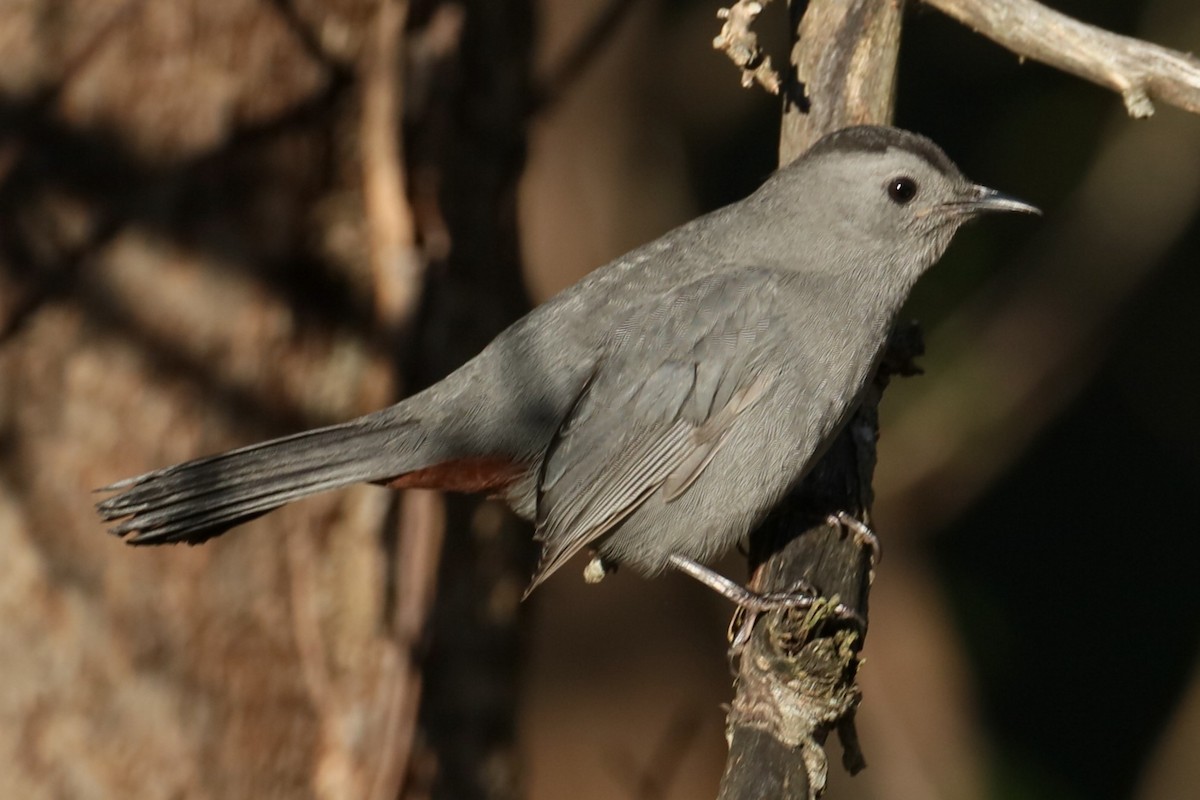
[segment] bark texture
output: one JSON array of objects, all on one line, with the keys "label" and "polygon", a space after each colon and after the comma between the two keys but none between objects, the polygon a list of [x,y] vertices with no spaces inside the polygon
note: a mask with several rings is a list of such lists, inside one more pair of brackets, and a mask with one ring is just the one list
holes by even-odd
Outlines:
[{"label": "bark texture", "polygon": [[[526,307],[516,266],[513,188],[523,157],[531,9],[526,2],[390,3],[393,13],[407,11],[408,29],[391,53],[405,110],[407,186],[399,187],[416,220],[420,299],[405,325],[384,313],[405,303],[382,299],[362,183],[366,135],[381,116],[362,113],[362,85],[378,39],[377,4],[360,0],[210,0],[166,3],[23,4],[3,11],[6,58],[0,68],[0,548],[0,612],[7,621],[0,633],[0,797],[395,797],[399,787],[457,797],[511,797],[513,623],[526,544],[490,507],[451,505],[446,512],[454,557],[442,566],[448,602],[486,584],[454,636],[411,610],[431,596],[438,552],[395,533],[397,517],[436,535],[442,512],[436,497],[414,497],[394,509],[387,493],[365,487],[318,498],[278,512],[205,547],[132,550],[103,535],[91,509],[91,488],[162,464],[362,413],[451,368]],[[489,659],[485,699],[447,711],[465,638],[473,655]],[[416,723],[417,691],[424,684],[428,705],[455,724]],[[421,681],[429,662],[439,664],[438,681]],[[405,741],[421,742],[412,761]]]}]

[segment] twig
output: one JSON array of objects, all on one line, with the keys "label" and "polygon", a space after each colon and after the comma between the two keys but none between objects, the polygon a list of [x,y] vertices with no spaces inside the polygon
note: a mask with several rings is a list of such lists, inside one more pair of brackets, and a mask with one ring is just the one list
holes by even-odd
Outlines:
[{"label": "twig", "polygon": [[364,195],[371,264],[374,276],[376,318],[382,328],[398,333],[408,327],[419,296],[424,273],[423,260],[416,246],[416,223],[406,197],[406,181],[400,131],[404,59],[400,53],[408,6],[404,0],[381,0],[374,25],[374,38],[364,60],[361,136]]},{"label": "twig", "polygon": [[376,684],[380,701],[385,707],[383,736],[377,751],[380,759],[369,796],[373,800],[386,800],[397,797],[411,765],[423,679],[417,657],[435,594],[438,567],[445,530],[445,514],[441,495],[434,491],[408,490],[402,495],[402,509],[398,523],[398,545],[395,557],[395,612],[391,621],[391,637],[384,652],[385,659]]},{"label": "twig", "polygon": [[1015,53],[1070,73],[1120,93],[1129,115],[1138,119],[1154,114],[1154,99],[1200,114],[1200,59],[1134,38],[1115,34],[1081,22],[1030,0],[922,0]]},{"label": "twig", "polygon": [[[426,108],[408,120],[405,147],[423,244],[430,247],[429,214],[422,214],[422,184],[427,209],[445,208],[444,237],[454,243],[442,263],[427,272],[417,327],[405,350],[405,385],[415,389],[439,380],[481,349],[528,308],[521,275],[515,208],[516,186],[525,159],[535,3],[456,0],[463,10],[460,45],[436,72]],[[496,504],[454,495],[445,500],[446,538],[438,571],[438,590],[422,646],[423,680],[419,726],[421,744],[409,765],[404,796],[505,799],[519,796],[516,708],[523,614],[519,599],[537,554],[528,529],[517,525]]]},{"label": "twig", "polygon": [[347,701],[336,684],[327,657],[327,648],[321,628],[319,598],[316,577],[316,559],[312,527],[304,526],[299,530],[291,530],[285,540],[288,571],[292,631],[305,687],[319,723],[319,743],[312,778],[318,796],[361,791],[361,771],[353,754],[354,746],[345,736],[343,722],[347,715]]},{"label": "twig", "polygon": [[[375,22],[375,37],[365,54],[363,82],[362,145],[367,225],[375,287],[376,318],[382,328],[396,335],[411,329],[424,278],[425,259],[417,247],[417,222],[408,198],[401,126],[405,111],[404,92],[410,56],[404,37],[409,6],[406,0],[381,0]],[[411,491],[404,493],[399,521],[389,515],[385,524],[396,527],[397,544],[393,596],[384,605],[392,609],[390,639],[383,643],[381,669],[376,678],[376,695],[384,710],[382,736],[377,753],[379,759],[368,796],[374,800],[397,797],[412,764],[423,678],[417,654],[432,603],[445,526],[438,494]],[[447,54],[457,42],[462,23],[462,11],[456,7],[449,14],[436,15],[430,25],[433,33],[417,39],[416,66],[422,69]]]},{"label": "twig", "polygon": [[412,744],[422,684],[422,672],[413,666],[410,653],[404,651],[396,642],[386,640],[380,650],[380,665],[374,681],[375,702],[382,711],[382,729],[378,743],[372,743],[372,755],[379,758],[366,800],[393,800],[399,796],[412,759]]},{"label": "twig", "polygon": [[741,86],[748,88],[757,83],[772,94],[779,94],[781,83],[778,73],[773,69],[770,58],[759,45],[757,35],[749,28],[770,0],[737,0],[731,7],[718,9],[717,16],[724,21],[721,31],[712,43],[714,48],[725,53],[742,72]]},{"label": "twig", "polygon": [[410,490],[405,492],[400,525],[402,533],[398,545],[396,557],[397,581],[396,613],[393,622],[393,628],[396,639],[407,647],[415,647],[421,638],[435,593],[437,572],[445,529],[445,517],[442,494],[426,490]]},{"label": "twig", "polygon": [[[407,32],[403,116],[408,123],[418,123],[416,128],[428,128],[430,121],[438,118],[436,99],[440,89],[445,90],[446,76],[453,73],[453,59],[457,56],[466,22],[466,9],[458,2],[446,2],[436,7],[424,26]],[[443,213],[439,169],[427,158],[415,152],[406,156],[410,166],[409,200],[417,229],[420,233],[421,248],[425,261],[435,263],[446,260],[453,244],[449,227]]]}]

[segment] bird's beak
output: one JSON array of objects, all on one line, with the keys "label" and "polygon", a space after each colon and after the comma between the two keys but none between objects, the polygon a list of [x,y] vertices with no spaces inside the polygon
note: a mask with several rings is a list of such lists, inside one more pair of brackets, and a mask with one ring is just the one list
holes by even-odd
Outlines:
[{"label": "bird's beak", "polygon": [[965,210],[972,214],[990,212],[1014,212],[1041,215],[1041,210],[1035,206],[985,186],[975,185],[973,189],[973,195],[971,199],[962,204]]}]

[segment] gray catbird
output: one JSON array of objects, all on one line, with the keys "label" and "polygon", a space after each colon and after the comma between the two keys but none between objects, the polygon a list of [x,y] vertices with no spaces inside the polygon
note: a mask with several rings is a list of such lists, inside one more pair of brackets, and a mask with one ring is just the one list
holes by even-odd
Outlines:
[{"label": "gray catbird", "polygon": [[1036,212],[1034,207],[968,181],[942,151],[925,137],[892,128],[862,126],[827,135],[747,198],[690,222],[602,267],[509,327],[476,357],[440,382],[398,404],[354,420],[158,470],[106,487],[120,493],[97,504],[100,512],[130,544],[198,543],[298,498],[360,482],[497,494],[535,525],[544,551],[532,585],[536,586],[585,546],[598,554],[594,565],[629,564],[648,574],[676,567],[719,588],[720,579],[701,565],[734,545],[805,475],[848,419],[878,361],[895,316],[917,278],[940,258],[960,225],[984,211]]}]

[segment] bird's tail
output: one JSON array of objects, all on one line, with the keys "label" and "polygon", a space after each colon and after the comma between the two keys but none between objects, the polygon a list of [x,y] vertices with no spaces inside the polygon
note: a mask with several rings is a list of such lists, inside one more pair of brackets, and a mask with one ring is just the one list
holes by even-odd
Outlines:
[{"label": "bird's tail", "polygon": [[98,491],[119,493],[96,504],[103,519],[117,523],[109,530],[133,544],[199,543],[292,501],[316,493],[361,482],[381,481],[422,466],[416,462],[420,436],[416,420],[397,420],[375,414],[338,425],[318,429],[187,462],[121,481]]}]

